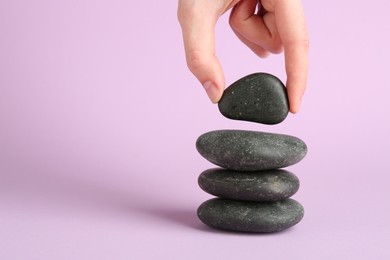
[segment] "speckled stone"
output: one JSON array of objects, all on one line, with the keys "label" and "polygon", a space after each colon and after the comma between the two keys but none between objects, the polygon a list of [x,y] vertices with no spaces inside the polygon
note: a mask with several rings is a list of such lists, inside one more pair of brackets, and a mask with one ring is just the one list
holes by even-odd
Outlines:
[{"label": "speckled stone", "polygon": [[293,226],[299,222],[303,218],[304,212],[303,206],[298,202],[292,199],[287,199],[282,201],[272,202],[249,202],[229,200],[227,199],[215,198],[202,203],[199,207],[197,213],[200,220],[205,224],[211,227],[218,229],[243,232],[255,232],[260,233],[281,231]]},{"label": "speckled stone", "polygon": [[279,168],[290,166],[298,162],[304,158],[307,152],[307,146],[303,141],[296,137],[286,135],[242,130],[218,130],[204,133],[197,139],[196,148],[201,155],[212,163],[227,169],[242,171],[256,171]]},{"label": "speckled stone", "polygon": [[198,183],[202,190],[212,195],[224,198],[245,201],[276,201],[289,198],[297,192],[299,188],[299,179],[292,173],[286,170],[278,169],[269,170],[254,172],[241,172],[220,168],[208,169],[199,175]]},{"label": "speckled stone", "polygon": [[266,73],[255,73],[238,80],[227,88],[226,88],[218,105],[220,112],[227,118],[238,120],[251,121],[266,124],[277,124],[283,121],[288,116],[289,107],[287,93],[285,86],[277,77]]}]

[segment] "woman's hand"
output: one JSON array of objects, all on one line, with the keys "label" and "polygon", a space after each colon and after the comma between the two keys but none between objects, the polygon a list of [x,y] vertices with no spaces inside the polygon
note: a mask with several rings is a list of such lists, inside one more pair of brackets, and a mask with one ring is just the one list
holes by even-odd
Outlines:
[{"label": "woman's hand", "polygon": [[230,25],[238,38],[260,57],[265,58],[271,53],[277,54],[285,51],[285,61],[287,77],[287,88],[290,106],[290,112],[297,113],[306,87],[308,70],[308,47],[309,47],[304,15],[300,0],[244,0],[179,0],[178,13],[179,22],[182,28],[187,63],[190,70],[198,79],[204,87],[209,97],[213,103],[217,103],[221,98],[225,85],[223,72],[219,61],[215,54],[214,28],[218,18],[231,8]]}]

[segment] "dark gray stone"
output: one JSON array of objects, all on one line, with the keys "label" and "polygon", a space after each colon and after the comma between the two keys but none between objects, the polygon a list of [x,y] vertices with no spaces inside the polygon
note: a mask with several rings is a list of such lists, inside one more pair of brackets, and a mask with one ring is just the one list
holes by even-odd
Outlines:
[{"label": "dark gray stone", "polygon": [[196,143],[196,148],[201,155],[212,163],[227,169],[242,171],[256,171],[279,168],[290,166],[298,162],[304,158],[307,152],[307,146],[303,141],[295,137],[286,135],[252,131],[236,130],[216,130],[204,134],[199,137]]},{"label": "dark gray stone", "polygon": [[301,204],[294,200],[290,199],[274,202],[246,202],[215,198],[202,203],[198,209],[198,217],[203,223],[211,227],[218,229],[243,232],[256,232],[260,233],[267,232],[275,232],[284,230],[297,224],[303,217],[304,213],[304,209]]},{"label": "dark gray stone", "polygon": [[297,192],[299,188],[299,179],[292,173],[281,169],[277,169],[254,172],[241,172],[219,168],[215,168],[204,171],[199,177],[198,182],[200,187],[209,194],[228,199],[248,201],[276,201],[289,198]]},{"label": "dark gray stone", "polygon": [[226,88],[218,105],[220,112],[226,117],[231,119],[249,121],[267,124],[277,124],[283,121],[288,116],[289,106],[287,92],[283,83],[275,76],[265,73],[255,73],[238,80],[227,88]]}]

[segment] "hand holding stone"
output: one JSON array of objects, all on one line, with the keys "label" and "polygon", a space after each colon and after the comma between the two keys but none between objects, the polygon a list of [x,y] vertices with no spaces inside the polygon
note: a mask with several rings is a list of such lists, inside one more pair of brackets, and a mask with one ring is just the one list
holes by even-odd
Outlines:
[{"label": "hand holding stone", "polygon": [[287,88],[291,113],[297,113],[299,109],[306,86],[308,66],[308,39],[303,11],[300,0],[260,0],[260,12],[255,13],[259,0],[179,0],[178,17],[182,29],[188,67],[201,83],[213,103],[219,102],[225,85],[221,64],[215,54],[214,27],[219,17],[234,6],[230,16],[230,24],[238,38],[260,57],[265,58],[271,53],[279,53],[285,50],[285,61],[287,77]]}]

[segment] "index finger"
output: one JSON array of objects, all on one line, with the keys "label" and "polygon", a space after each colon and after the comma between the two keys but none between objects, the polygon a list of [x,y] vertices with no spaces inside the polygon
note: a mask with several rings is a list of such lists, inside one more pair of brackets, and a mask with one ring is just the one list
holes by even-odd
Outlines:
[{"label": "index finger", "polygon": [[308,50],[309,44],[304,15],[302,5],[300,0],[280,0],[275,2],[275,15],[276,25],[284,47],[285,55],[285,62],[287,77],[287,89],[289,98],[290,112],[295,113],[299,111],[301,100],[306,88],[308,72]]}]

